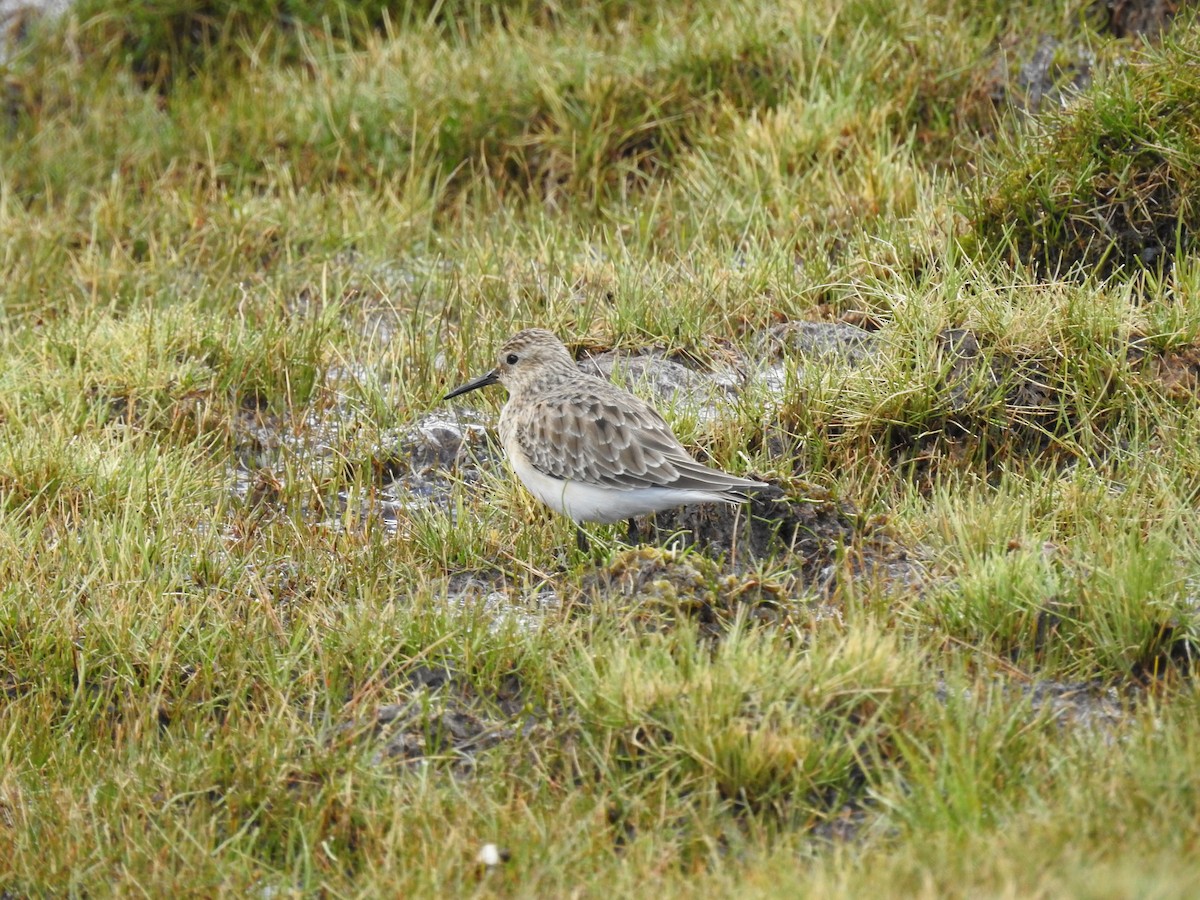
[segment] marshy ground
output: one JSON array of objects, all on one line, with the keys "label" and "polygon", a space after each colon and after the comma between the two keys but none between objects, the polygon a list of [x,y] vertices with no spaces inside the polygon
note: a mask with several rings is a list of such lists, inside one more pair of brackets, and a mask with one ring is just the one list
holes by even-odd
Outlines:
[{"label": "marshy ground", "polygon": [[[1192,896],[1200,879],[1200,699],[1194,685],[1200,619],[1200,25],[1184,3],[757,2],[341,4],[329,19],[273,2],[154,9],[118,0],[82,0],[58,17],[8,16],[0,107],[0,895],[90,895]],[[446,389],[485,369],[501,339],[527,325],[554,329],[581,363],[651,399],[698,458],[777,487],[743,508],[684,508],[641,523],[646,545],[626,548],[620,528],[593,527],[593,554],[575,553],[572,523],[545,510],[506,473],[493,430],[501,393],[441,404]]]}]

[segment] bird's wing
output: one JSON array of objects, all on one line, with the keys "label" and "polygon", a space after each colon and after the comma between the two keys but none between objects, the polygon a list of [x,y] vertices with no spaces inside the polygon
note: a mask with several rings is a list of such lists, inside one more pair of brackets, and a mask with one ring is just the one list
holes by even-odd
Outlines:
[{"label": "bird's wing", "polygon": [[750,489],[761,485],[706,467],[692,458],[675,437],[666,423],[654,409],[632,395],[618,402],[602,397],[555,396],[539,400],[524,410],[513,431],[521,451],[536,469],[555,478],[620,489],[666,486],[678,489],[716,492]]}]

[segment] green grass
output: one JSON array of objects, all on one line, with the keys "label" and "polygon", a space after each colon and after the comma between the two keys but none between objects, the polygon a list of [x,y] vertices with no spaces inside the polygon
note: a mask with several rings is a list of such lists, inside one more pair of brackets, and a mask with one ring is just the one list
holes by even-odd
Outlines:
[{"label": "green grass", "polygon": [[1098,269],[1107,274],[1116,270],[1169,270],[1176,253],[1191,251],[1200,216],[1193,198],[1200,161],[1196,151],[1199,130],[1192,112],[1200,101],[1200,80],[1195,76],[1200,47],[1194,27],[1178,29],[1142,63],[1115,74],[1103,91],[1092,92],[1074,107],[996,151],[1005,160],[991,182],[981,186],[976,200],[976,235],[980,242],[1046,276],[1084,275]]},{"label": "green grass", "polygon": [[[152,20],[127,3],[88,3],[59,23],[41,23],[5,62],[0,138],[0,894],[85,895],[1189,896],[1199,876],[1195,655],[1200,649],[1200,266],[1194,252],[1196,21],[1181,17],[1158,43],[1109,35],[1085,4],[757,3],[744,7],[699,0],[664,11],[637,4],[353,4],[322,22],[280,4],[183,4]],[[529,325],[551,328],[579,352],[659,350],[693,369],[741,379],[729,404],[654,396],[651,382],[617,378],[657,402],[688,446],[729,470],[778,478],[801,504],[800,553],[621,548],[617,528],[592,527],[595,556],[574,554],[574,529],[512,482],[488,433],[447,464],[415,429],[433,412],[494,425],[502,390],[443,405],[445,390],[489,368],[504,336]],[[1094,83],[1062,109],[1029,117],[1012,78],[1045,36],[1090,62]],[[862,326],[870,342],[860,360],[810,355],[771,330],[798,321]],[[512,854],[490,871],[474,861],[486,842]]]}]

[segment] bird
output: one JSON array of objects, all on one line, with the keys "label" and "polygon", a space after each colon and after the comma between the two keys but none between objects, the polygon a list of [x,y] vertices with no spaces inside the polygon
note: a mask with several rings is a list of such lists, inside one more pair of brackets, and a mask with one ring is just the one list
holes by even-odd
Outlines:
[{"label": "bird", "polygon": [[551,331],[532,327],[514,334],[499,348],[496,368],[446,393],[444,401],[500,382],[508,390],[508,398],[499,418],[499,435],[510,466],[521,482],[540,502],[575,521],[578,548],[587,553],[589,545],[580,522],[612,523],[628,518],[630,544],[638,543],[635,517],[689,504],[709,502],[741,503],[769,485],[705,466],[688,453],[661,415],[648,402],[600,377],[581,371],[565,345]]}]

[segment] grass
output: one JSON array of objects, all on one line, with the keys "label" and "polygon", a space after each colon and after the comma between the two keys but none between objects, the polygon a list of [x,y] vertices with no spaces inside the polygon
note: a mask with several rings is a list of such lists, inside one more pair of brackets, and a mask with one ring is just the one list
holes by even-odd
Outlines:
[{"label": "grass", "polygon": [[1193,29],[1181,29],[1143,63],[1114,77],[1107,90],[1094,93],[1042,130],[998,151],[1008,159],[990,183],[982,186],[977,199],[976,233],[980,241],[1047,276],[1136,269],[1169,270],[1176,253],[1189,251],[1197,223],[1192,180],[1197,170],[1195,119],[1187,113],[1200,99],[1200,84],[1192,77],[1199,48]]},{"label": "grass", "polygon": [[[1182,16],[1156,41],[1114,36],[1082,6],[851,1],[738,7],[697,0],[668,13],[637,4],[345,5],[345,16],[317,23],[281,4],[183,5],[165,43],[128,3],[90,4],[33,28],[4,64],[0,160],[0,892],[23,895],[451,895],[1189,896],[1197,879],[1197,586],[1200,582],[1200,269],[1192,242],[1198,142],[1190,109],[1197,23]],[[660,405],[687,445],[732,471],[776,477],[801,505],[795,552],[621,547],[616,529],[592,528],[596,556],[575,556],[573,530],[510,480],[493,441],[499,389],[447,408],[444,391],[488,367],[502,338],[531,324],[553,329],[580,353],[656,349],[697,373],[730,377],[737,394],[654,396],[653,379],[616,376]],[[1028,114],[1012,76],[1045,37],[1057,40],[1062,71],[1089,70],[1093,82],[1059,110]],[[857,328],[861,357],[813,354],[785,329],[802,322]],[[461,451],[441,446],[435,413],[479,425]],[[493,869],[475,863],[486,842],[510,853]]]}]

